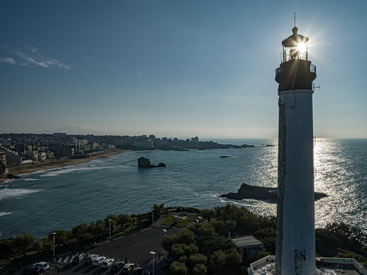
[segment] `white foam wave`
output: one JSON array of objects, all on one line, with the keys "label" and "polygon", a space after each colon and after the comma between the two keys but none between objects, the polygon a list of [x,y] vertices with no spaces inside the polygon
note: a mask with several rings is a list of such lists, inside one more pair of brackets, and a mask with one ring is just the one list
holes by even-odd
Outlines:
[{"label": "white foam wave", "polygon": [[258,214],[264,216],[275,216],[276,214],[276,204],[267,202],[265,201],[251,199],[235,200],[226,199],[222,197],[218,197],[221,203],[230,203],[235,205],[244,207],[255,214]]},{"label": "white foam wave", "polygon": [[5,188],[5,189],[0,190],[0,200],[3,199],[18,197],[19,197],[31,194],[36,193],[43,191],[44,190],[28,189],[9,189]]},{"label": "white foam wave", "polygon": [[6,184],[10,184],[11,186],[11,183],[15,180],[13,179],[6,179],[0,186],[5,186]]},{"label": "white foam wave", "polygon": [[42,171],[43,173],[39,176],[42,177],[53,177],[58,176],[62,174],[66,174],[76,172],[92,170],[98,170],[111,168],[112,167],[107,167],[89,166],[67,166],[65,167],[47,170]]},{"label": "white foam wave", "polygon": [[0,217],[3,216],[9,215],[12,213],[10,212],[0,212]]}]

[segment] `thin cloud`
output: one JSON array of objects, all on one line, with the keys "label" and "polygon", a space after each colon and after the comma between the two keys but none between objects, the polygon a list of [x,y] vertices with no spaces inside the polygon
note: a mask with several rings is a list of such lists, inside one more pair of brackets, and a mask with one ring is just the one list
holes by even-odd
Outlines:
[{"label": "thin cloud", "polygon": [[13,58],[9,57],[3,58],[4,57],[0,57],[0,62],[12,64],[16,64],[16,62]]},{"label": "thin cloud", "polygon": [[[19,61],[20,65],[25,66],[30,65],[34,65],[42,67],[42,68],[57,67],[57,68],[69,70],[71,66],[66,65],[59,61],[53,58],[47,56],[46,54],[42,53],[36,48],[30,46],[26,46],[25,45],[24,50],[14,49],[8,49],[8,52],[12,53]],[[16,62],[12,57],[11,59],[15,62],[10,64],[16,64]]]}]

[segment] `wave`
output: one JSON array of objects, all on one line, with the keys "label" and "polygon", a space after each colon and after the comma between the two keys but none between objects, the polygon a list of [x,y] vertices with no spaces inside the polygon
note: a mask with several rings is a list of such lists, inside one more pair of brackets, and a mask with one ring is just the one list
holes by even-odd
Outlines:
[{"label": "wave", "polygon": [[28,189],[9,189],[5,188],[5,189],[0,190],[0,200],[5,199],[17,197],[19,197],[35,193],[41,192],[44,190]]},{"label": "wave", "polygon": [[0,217],[4,216],[9,215],[12,213],[10,212],[0,212]]},{"label": "wave", "polygon": [[115,167],[113,166],[102,167],[94,166],[68,166],[60,168],[59,168],[41,171],[37,172],[42,175],[39,176],[42,177],[55,177],[63,174],[67,174],[77,172],[92,170],[96,170],[109,169]]}]

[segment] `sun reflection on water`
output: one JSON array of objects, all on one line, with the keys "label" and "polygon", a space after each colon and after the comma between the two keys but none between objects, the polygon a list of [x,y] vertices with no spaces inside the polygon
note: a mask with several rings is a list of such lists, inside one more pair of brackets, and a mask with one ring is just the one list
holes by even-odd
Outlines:
[{"label": "sun reflection on water", "polygon": [[326,193],[328,197],[321,199],[315,203],[315,209],[316,227],[322,227],[331,222],[342,222],[357,226],[364,230],[367,230],[365,213],[366,215],[365,201],[366,203],[366,193],[365,186],[367,177],[365,172],[361,174],[364,169],[361,164],[366,157],[361,150],[364,146],[356,146],[355,142],[351,141],[348,143],[342,140],[328,139],[319,139],[315,140],[314,153],[315,181],[315,191]]}]

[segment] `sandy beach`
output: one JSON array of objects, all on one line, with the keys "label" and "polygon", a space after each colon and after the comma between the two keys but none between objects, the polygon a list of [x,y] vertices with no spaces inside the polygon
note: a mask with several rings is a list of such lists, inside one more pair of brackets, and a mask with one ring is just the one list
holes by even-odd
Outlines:
[{"label": "sandy beach", "polygon": [[1,183],[8,179],[7,176],[8,174],[19,175],[26,174],[43,170],[58,168],[73,165],[75,165],[88,162],[92,160],[102,158],[121,153],[127,152],[130,150],[121,150],[116,149],[112,150],[105,150],[100,152],[96,152],[92,154],[89,158],[78,158],[74,159],[64,158],[59,160],[55,160],[47,162],[34,164],[23,165],[11,167],[8,167],[8,173],[0,178],[0,183]]}]

